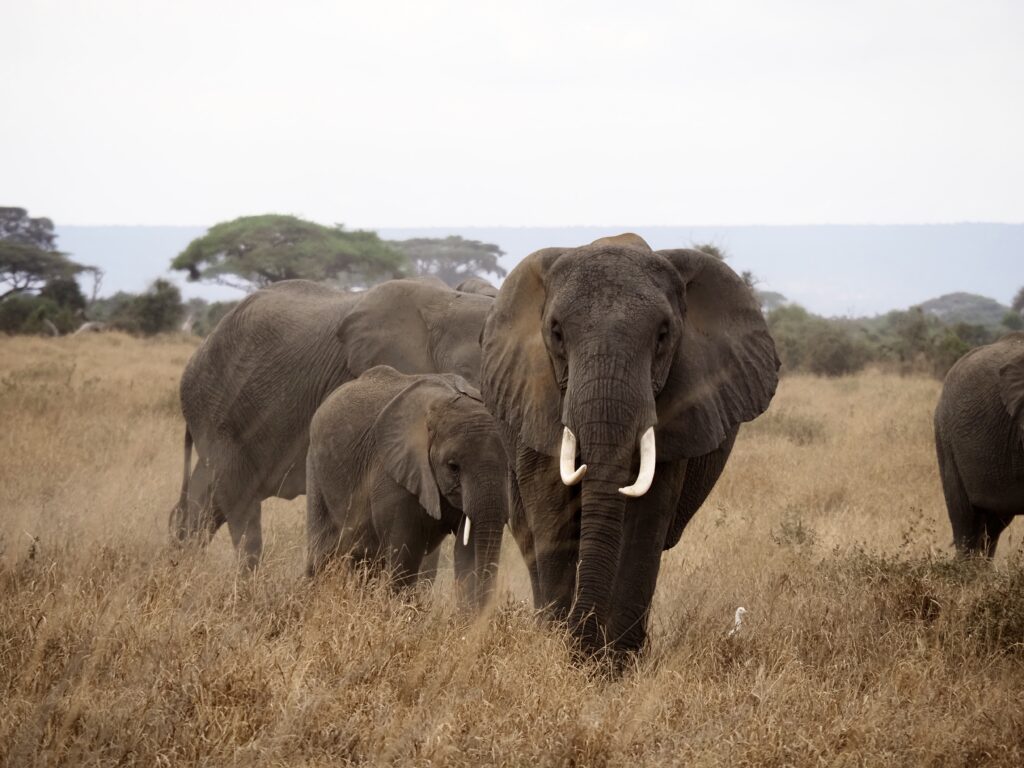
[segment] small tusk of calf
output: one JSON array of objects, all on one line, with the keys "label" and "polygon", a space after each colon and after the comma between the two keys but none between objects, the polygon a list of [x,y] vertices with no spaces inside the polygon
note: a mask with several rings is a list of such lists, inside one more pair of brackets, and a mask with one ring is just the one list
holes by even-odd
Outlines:
[{"label": "small tusk of calf", "polygon": [[470,518],[466,515],[465,521],[463,537],[463,546],[468,546],[470,536],[471,522]]}]

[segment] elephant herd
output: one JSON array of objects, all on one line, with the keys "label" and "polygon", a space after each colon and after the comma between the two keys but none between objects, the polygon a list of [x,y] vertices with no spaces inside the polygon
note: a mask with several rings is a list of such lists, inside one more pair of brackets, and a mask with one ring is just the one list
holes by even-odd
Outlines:
[{"label": "elephant herd", "polygon": [[[175,539],[206,541],[225,522],[244,563],[255,567],[262,551],[260,503],[268,497],[307,498],[307,573],[312,577],[334,556],[388,571],[396,586],[406,586],[436,568],[438,546],[453,533],[456,590],[468,605],[479,607],[492,595],[506,523],[528,567],[536,608],[552,621],[565,622],[584,655],[608,652],[619,658],[642,649],[663,550],[673,548],[724,470],[740,425],[767,410],[778,384],[779,359],[758,303],[746,284],[720,259],[688,249],[654,251],[637,235],[623,234],[576,248],[544,248],[519,263],[499,290],[476,277],[453,289],[432,278],[392,280],[362,293],[345,293],[305,281],[284,281],[249,296],[227,315],[193,355],[181,379],[181,404],[186,423],[182,491],[169,522]],[[951,372],[935,420],[940,466],[956,543],[960,550],[994,552],[996,538],[1014,514],[1024,513],[1024,334],[1013,334],[964,358]]]}]

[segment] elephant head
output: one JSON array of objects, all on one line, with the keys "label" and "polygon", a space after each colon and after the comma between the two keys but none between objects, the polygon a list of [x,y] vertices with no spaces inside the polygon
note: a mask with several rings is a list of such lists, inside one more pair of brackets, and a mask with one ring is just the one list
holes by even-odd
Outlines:
[{"label": "elephant head", "polygon": [[471,276],[460,282],[455,288],[455,290],[468,293],[478,294],[494,298],[498,295],[498,289],[488,281],[482,278],[475,276]]},{"label": "elephant head", "polygon": [[779,362],[759,306],[746,284],[723,261],[693,250],[652,251],[638,235],[625,234],[573,249],[544,249],[529,256],[509,274],[486,321],[482,337],[481,389],[491,410],[523,447],[561,459],[561,479],[568,485],[582,483],[579,557],[572,625],[584,643],[599,645],[618,563],[627,498],[643,496],[651,486],[660,463],[702,456],[718,448],[739,423],[755,418],[767,408],[776,387]]},{"label": "elephant head", "polygon": [[503,528],[508,519],[507,482],[507,459],[493,418],[483,405],[479,392],[459,376],[437,375],[416,380],[392,399],[382,411],[373,425],[374,437],[382,464],[392,479],[418,498],[421,507],[434,519],[441,520],[446,510],[454,510],[462,519],[458,528],[456,578],[469,601],[479,607],[488,600],[493,591],[500,555]]},{"label": "elephant head", "polygon": [[475,385],[479,380],[480,349],[478,337],[486,315],[494,301],[488,296],[455,291],[433,278],[388,281],[367,291],[344,319],[337,332],[344,346],[348,371],[355,377],[377,364],[388,365],[407,374],[444,372],[457,374]]}]

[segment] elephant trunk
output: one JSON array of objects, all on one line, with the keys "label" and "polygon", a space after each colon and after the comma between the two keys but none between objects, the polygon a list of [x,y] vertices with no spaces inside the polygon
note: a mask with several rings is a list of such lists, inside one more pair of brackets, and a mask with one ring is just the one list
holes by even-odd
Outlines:
[{"label": "elephant trunk", "polygon": [[504,473],[496,471],[489,474],[486,482],[477,487],[465,500],[465,507],[472,522],[468,544],[460,539],[455,546],[471,546],[473,550],[473,570],[466,583],[467,597],[475,608],[481,609],[489,602],[494,592],[500,558],[504,524],[507,518],[507,493]]},{"label": "elephant trunk", "polygon": [[656,420],[654,398],[649,376],[639,373],[650,370],[649,361],[606,355],[583,356],[588,364],[571,371],[565,402],[565,417],[571,421],[579,441],[581,459],[588,467],[582,479],[582,510],[576,595],[570,625],[584,652],[593,653],[601,650],[611,638],[605,637],[622,551],[622,535],[627,496],[642,495],[644,480],[648,488],[653,475],[654,452],[646,449],[639,475],[635,469],[639,443],[654,440],[645,436]]}]

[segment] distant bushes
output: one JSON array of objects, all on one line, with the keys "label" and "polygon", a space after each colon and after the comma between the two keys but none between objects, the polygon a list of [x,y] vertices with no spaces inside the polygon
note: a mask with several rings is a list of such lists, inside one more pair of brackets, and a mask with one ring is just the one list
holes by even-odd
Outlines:
[{"label": "distant bushes", "polygon": [[819,317],[794,303],[767,312],[767,319],[785,370],[829,376],[839,376],[857,372],[869,364],[876,364],[906,373],[925,373],[942,377],[961,356],[972,348],[990,343],[1014,327],[1014,320],[1004,322],[1001,328],[965,323],[947,324],[917,308],[904,311],[894,311],[882,316],[857,320]]},{"label": "distant bushes", "polygon": [[153,335],[159,333],[179,330],[185,314],[180,291],[177,286],[167,280],[157,279],[146,292],[139,294],[119,292],[108,298],[95,301],[90,308],[90,318],[104,323],[110,328],[138,335]]},{"label": "distant bushes", "polygon": [[192,299],[184,304],[179,288],[168,280],[158,279],[143,293],[118,292],[108,297],[87,301],[73,278],[61,279],[48,282],[38,293],[25,293],[9,296],[0,303],[0,333],[35,335],[71,334],[89,320],[107,328],[141,336],[178,331],[190,332],[200,336],[207,336],[223,316],[233,308],[237,302],[208,302],[202,299]]},{"label": "distant bushes", "polygon": [[40,334],[69,333],[79,326],[87,303],[74,277],[56,277],[47,282],[38,293],[17,293],[6,297],[0,304],[0,332],[11,334]]},{"label": "distant bushes", "polygon": [[867,346],[843,328],[833,325],[829,325],[816,330],[808,340],[808,368],[814,374],[829,376],[838,376],[853,373],[863,368],[870,356]]},{"label": "distant bushes", "polygon": [[227,313],[236,306],[238,302],[217,302],[209,303],[201,299],[191,299],[186,306],[187,316],[191,322],[191,332],[202,337],[207,336]]},{"label": "distant bushes", "polygon": [[71,332],[81,324],[73,309],[59,304],[50,298],[39,295],[22,294],[8,297],[0,303],[0,332],[10,334],[37,334],[52,335],[55,329],[60,334]]}]

